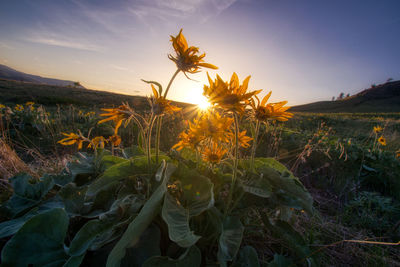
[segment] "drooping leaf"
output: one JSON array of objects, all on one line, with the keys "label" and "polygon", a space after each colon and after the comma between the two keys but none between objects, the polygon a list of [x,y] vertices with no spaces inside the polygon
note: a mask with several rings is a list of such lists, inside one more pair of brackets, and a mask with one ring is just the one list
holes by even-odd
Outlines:
[{"label": "drooping leaf", "polygon": [[154,256],[160,256],[161,254],[160,246],[159,246],[161,238],[161,232],[159,228],[155,224],[151,224],[143,233],[140,237],[139,241],[132,247],[126,250],[126,256],[122,259],[121,266],[135,267],[135,266],[139,267],[143,266],[144,262],[148,259]]},{"label": "drooping leaf", "polygon": [[60,192],[59,190],[59,195],[62,199],[64,203],[66,211],[67,211],[70,216],[73,216],[85,214],[89,212],[90,210],[90,204],[86,203],[85,202],[85,196],[88,186],[83,186],[79,187],[74,184],[75,183],[70,183],[61,188]]},{"label": "drooping leaf", "polygon": [[110,187],[118,183],[122,180],[135,175],[140,174],[146,175],[148,172],[147,157],[142,156],[140,157],[135,157],[128,161],[117,164],[110,167],[99,177],[89,186],[87,193],[87,197],[92,197],[102,190],[105,190]]},{"label": "drooping leaf", "polygon": [[239,252],[239,254],[237,258],[233,264],[232,263],[232,267],[259,267],[260,265],[258,258],[257,252],[256,251],[253,247],[249,246],[244,246]]},{"label": "drooping leaf", "polygon": [[34,179],[30,175],[26,174],[20,174],[10,179],[13,189],[13,194],[9,200],[2,205],[13,218],[25,212],[31,208],[39,204],[46,195],[54,185],[54,182],[52,178],[48,176],[45,176],[38,180]]},{"label": "drooping leaf", "polygon": [[189,210],[184,208],[180,203],[177,203],[177,200],[168,193],[166,193],[162,210],[162,216],[164,220],[168,226],[168,231],[170,239],[175,242],[182,247],[190,247],[194,245],[200,238],[200,236],[195,235],[193,231],[190,230],[189,221],[190,217]]},{"label": "drooping leaf", "polygon": [[189,223],[190,218],[200,214],[214,205],[213,185],[209,179],[201,175],[194,170],[191,170],[180,164],[178,171],[174,176],[179,182],[182,195],[179,199],[175,197],[169,192],[166,193],[162,210],[162,217],[168,226],[168,231],[170,239],[182,247],[192,247],[201,237],[196,235],[190,228]]},{"label": "drooping leaf", "polygon": [[181,255],[178,259],[172,259],[168,257],[162,256],[156,256],[149,259],[143,264],[143,267],[188,267],[188,266],[192,267],[196,267],[200,266],[201,262],[201,253],[199,249],[195,246],[191,246],[193,247],[188,248],[185,253]]},{"label": "drooping leaf", "polygon": [[46,264],[64,262],[69,259],[64,250],[64,240],[68,225],[68,217],[65,211],[62,209],[57,208],[35,216],[29,219],[11,239],[6,244],[2,251],[2,264],[5,266],[27,266],[30,264],[37,266],[45,266]]},{"label": "drooping leaf", "polygon": [[221,264],[227,261],[231,261],[235,258],[240,246],[242,240],[244,228],[239,218],[231,216],[224,218],[222,231],[219,240],[218,258]]},{"label": "drooping leaf", "polygon": [[95,239],[96,237],[100,235],[113,226],[113,221],[109,221],[94,219],[96,220],[91,220],[84,225],[77,233],[74,238],[71,242],[68,252],[69,256],[79,256],[85,253]]},{"label": "drooping leaf", "polygon": [[165,168],[163,180],[162,182],[152,195],[147,201],[139,213],[133,221],[129,225],[127,229],[119,241],[112,250],[108,257],[107,262],[107,267],[118,267],[120,263],[126,252],[126,248],[133,246],[137,243],[141,235],[147,228],[151,223],[154,218],[159,212],[161,208],[161,204],[166,190],[166,185],[167,181],[172,174],[175,169],[174,165],[168,163]]}]

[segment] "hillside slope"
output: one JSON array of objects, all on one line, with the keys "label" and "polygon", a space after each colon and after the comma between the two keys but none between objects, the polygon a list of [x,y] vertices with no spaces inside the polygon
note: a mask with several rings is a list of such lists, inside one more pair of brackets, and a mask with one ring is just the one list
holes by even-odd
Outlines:
[{"label": "hillside slope", "polygon": [[46,78],[40,76],[24,73],[13,69],[7,66],[3,65],[0,64],[0,78],[3,79],[18,81],[34,83],[39,84],[43,84],[61,86],[69,86],[83,88],[85,87],[81,86],[82,85],[76,86],[76,85],[74,81],[62,80],[58,79]]},{"label": "hillside slope", "polygon": [[400,112],[400,81],[394,81],[372,87],[345,99],[333,101],[323,101],[302,105],[292,107],[290,111],[297,112],[305,112],[328,113],[350,112],[351,113],[358,112],[362,113],[367,112]]}]

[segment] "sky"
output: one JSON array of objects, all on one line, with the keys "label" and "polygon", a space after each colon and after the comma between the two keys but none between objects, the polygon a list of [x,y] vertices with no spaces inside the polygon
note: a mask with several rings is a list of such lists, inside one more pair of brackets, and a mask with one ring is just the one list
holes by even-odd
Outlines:
[{"label": "sky", "polygon": [[159,81],[165,88],[176,69],[175,63],[168,59],[168,54],[174,54],[169,35],[177,35],[181,28],[190,46],[196,46],[206,53],[205,61],[218,66],[219,70],[205,70],[189,76],[192,80],[188,80],[181,72],[171,87],[168,97],[173,100],[196,103],[202,98],[203,85],[207,83],[206,71],[213,78],[218,74],[228,82],[233,72],[238,74],[240,81],[251,75],[249,90],[263,89],[262,96],[272,91],[271,102],[287,100],[289,105],[295,105],[330,99],[341,92],[353,94],[373,85],[383,83],[389,78],[400,80],[400,1],[394,0],[170,0],[0,0],[0,63],[20,71],[46,77],[78,81],[87,88],[136,95],[151,95],[151,87],[140,79]]}]

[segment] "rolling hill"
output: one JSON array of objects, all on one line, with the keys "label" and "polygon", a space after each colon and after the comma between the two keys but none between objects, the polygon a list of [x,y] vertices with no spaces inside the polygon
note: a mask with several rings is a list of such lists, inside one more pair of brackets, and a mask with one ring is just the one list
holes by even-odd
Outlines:
[{"label": "rolling hill", "polygon": [[321,101],[303,105],[293,106],[289,111],[298,112],[332,113],[338,113],[347,112],[351,113],[390,112],[400,112],[400,81],[392,81],[364,90],[354,95],[341,100],[331,101]]},{"label": "rolling hill", "polygon": [[83,88],[85,88],[79,84],[73,81],[64,80],[48,78],[40,77],[42,76],[33,75],[21,72],[13,69],[7,66],[3,65],[0,64],[0,78],[2,79],[18,81],[39,84],[43,84],[59,86],[67,86]]}]

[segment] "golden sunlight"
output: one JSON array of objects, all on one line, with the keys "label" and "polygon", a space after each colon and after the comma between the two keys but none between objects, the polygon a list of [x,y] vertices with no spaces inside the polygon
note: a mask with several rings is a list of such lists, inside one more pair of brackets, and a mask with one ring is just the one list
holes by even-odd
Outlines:
[{"label": "golden sunlight", "polygon": [[201,96],[197,101],[198,102],[197,104],[198,108],[202,110],[206,110],[211,106],[210,102],[208,102],[207,98],[202,95]]}]

